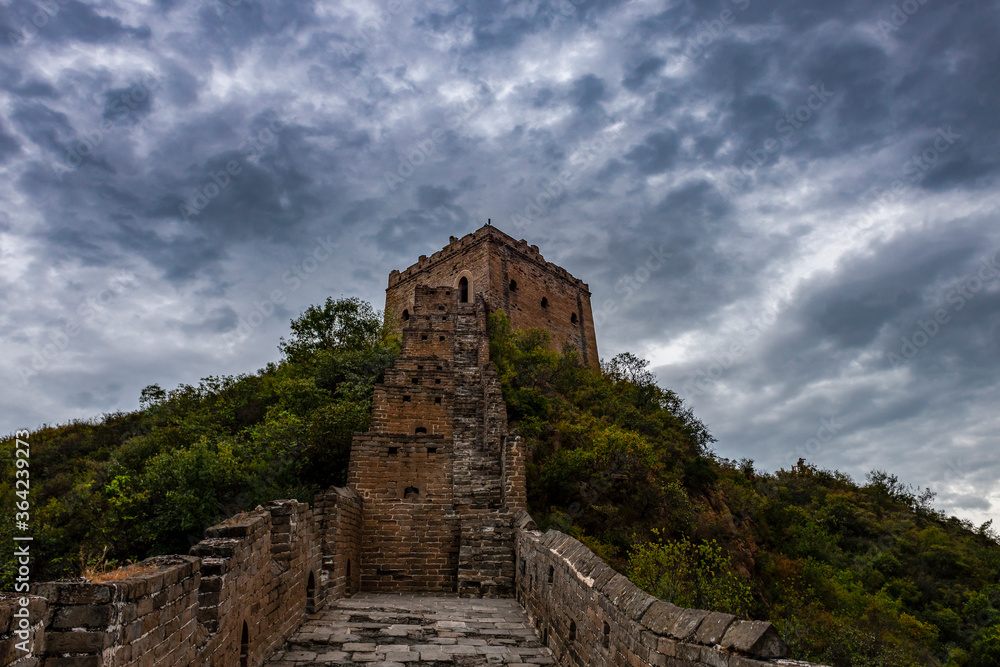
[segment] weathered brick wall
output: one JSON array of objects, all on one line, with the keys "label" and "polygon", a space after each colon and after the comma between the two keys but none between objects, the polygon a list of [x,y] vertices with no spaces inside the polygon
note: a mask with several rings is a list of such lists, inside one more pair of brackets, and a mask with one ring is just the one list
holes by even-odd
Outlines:
[{"label": "weathered brick wall", "polygon": [[418,262],[403,271],[394,271],[390,274],[386,296],[386,311],[392,314],[401,331],[405,316],[413,316],[416,288],[421,285],[457,288],[463,275],[470,281],[469,303],[473,303],[477,294],[483,296],[491,309],[503,309],[510,317],[514,328],[539,328],[550,331],[554,348],[560,349],[567,344],[579,350],[585,363],[595,367],[599,361],[588,285],[562,268],[544,259],[536,247],[523,240],[516,240],[492,226],[486,226],[461,238],[452,237],[447,247],[429,256],[421,256]]},{"label": "weathered brick wall", "polygon": [[520,435],[515,432],[504,438],[503,447],[503,468],[502,472],[503,500],[504,507],[514,513],[522,510],[527,511],[527,500],[525,454],[525,444]]},{"label": "weathered brick wall", "polygon": [[190,664],[195,660],[200,639],[198,618],[199,559],[188,556],[166,556],[153,558],[115,573],[116,580],[100,582],[77,580],[39,583],[32,586],[32,592],[47,600],[44,640],[35,657],[42,658],[47,666],[150,665],[173,665]]},{"label": "weathered brick wall", "polygon": [[0,665],[63,667],[171,667],[196,664],[223,667],[259,665],[299,627],[307,612],[320,608],[328,597],[344,595],[358,587],[357,574],[350,586],[345,572],[347,560],[357,563],[360,534],[361,501],[352,490],[332,489],[318,499],[315,510],[294,500],[278,501],[252,512],[242,513],[206,530],[206,538],[194,546],[188,556],[160,556],[101,576],[98,581],[76,580],[37,583],[32,586],[30,632],[31,653],[16,650],[18,621],[13,615],[18,609],[16,597],[0,598]]},{"label": "weathered brick wall", "polygon": [[476,299],[475,308],[460,312],[456,318],[456,347],[455,351],[456,387],[454,440],[456,453],[455,468],[455,505],[461,519],[461,546],[459,556],[459,593],[468,596],[509,596],[513,588],[513,514],[504,505],[503,442],[507,435],[506,407],[502,397],[499,379],[489,359],[489,344],[487,334],[487,305],[483,297]]},{"label": "weathered brick wall", "polygon": [[[46,599],[38,596],[9,593],[0,593],[0,665],[12,665],[16,667],[34,667],[40,663],[37,656],[41,655],[45,634],[45,619],[48,607]],[[27,603],[22,605],[21,600]]]},{"label": "weathered brick wall", "polygon": [[361,589],[371,591],[454,591],[457,585],[458,523],[453,507],[452,479],[451,475],[452,443],[439,435],[409,435],[401,436],[369,434],[355,437],[352,449],[349,483],[363,498],[362,546],[360,555]]},{"label": "weathered brick wall", "polygon": [[476,294],[482,294],[490,290],[489,259],[490,245],[486,236],[481,231],[459,238],[452,237],[448,246],[429,257],[422,255],[417,262],[402,272],[394,270],[390,273],[386,295],[386,311],[395,317],[401,332],[405,320],[404,310],[412,317],[416,300],[416,288],[420,285],[434,287],[444,286],[457,290],[460,278],[465,276],[470,282],[468,301],[473,302]]},{"label": "weathered brick wall", "polygon": [[527,513],[520,512],[516,521],[517,569],[516,596],[535,625],[539,636],[556,655],[560,665],[603,667],[614,665],[677,667],[687,666],[740,667],[759,667],[785,665],[809,667],[808,663],[783,660],[787,649],[770,622],[744,621],[727,614],[680,608],[646,594],[575,539],[557,531],[538,532]]},{"label": "weathered brick wall", "polygon": [[512,325],[515,329],[538,328],[549,331],[555,349],[560,350],[566,345],[576,348],[581,354],[585,364],[596,366],[599,361],[588,285],[555,264],[545,261],[536,246],[507,238],[496,243],[491,258],[492,288],[495,294],[491,307],[503,309],[510,317]]},{"label": "weathered brick wall", "polygon": [[356,491],[346,488],[332,487],[316,499],[316,511],[321,518],[322,552],[323,561],[320,586],[324,590],[326,599],[336,599],[347,597],[360,590],[361,580],[360,558],[361,552],[362,510],[361,500]]},{"label": "weathered brick wall", "polygon": [[[468,595],[509,595],[513,588],[513,515],[504,502],[503,442],[507,434],[506,413],[497,376],[490,362],[486,322],[487,305],[481,294],[462,304],[454,288],[415,286],[407,320],[402,325],[402,354],[374,392],[372,430],[354,437],[347,483],[363,498],[361,584],[365,591],[448,591]],[[510,471],[512,503],[517,491],[518,474]],[[515,457],[508,464],[524,463]]]}]

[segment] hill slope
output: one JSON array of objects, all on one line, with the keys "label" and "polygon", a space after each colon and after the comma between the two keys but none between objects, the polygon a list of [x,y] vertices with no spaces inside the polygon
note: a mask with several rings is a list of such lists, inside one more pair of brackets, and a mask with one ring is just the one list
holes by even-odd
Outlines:
[{"label": "hill slope", "polygon": [[[989,524],[978,528],[932,510],[930,494],[918,495],[887,473],[874,472],[863,486],[844,475],[807,466],[771,474],[755,471],[752,461],[731,462],[713,455],[709,432],[671,391],[658,387],[643,361],[625,353],[595,371],[582,366],[573,352],[551,352],[543,331],[512,332],[503,314],[491,317],[491,356],[500,373],[510,422],[529,444],[529,503],[537,523],[573,534],[648,591],[682,604],[711,607],[776,622],[796,656],[842,666],[944,665],[978,667],[1000,663],[1000,547]],[[291,339],[280,343],[284,358],[251,375],[203,379],[197,387],[184,385],[168,393],[153,384],[144,390],[139,411],[40,429],[31,434],[36,580],[70,576],[159,553],[185,552],[205,527],[230,514],[276,498],[311,500],[316,491],[344,481],[352,432],[367,430],[373,388],[399,351],[370,305],[348,298],[311,308],[293,322]],[[13,439],[0,442],[0,497],[13,506]],[[10,590],[14,565],[9,552],[2,555],[0,588]],[[10,515],[0,520],[0,539],[9,540],[13,530]]]}]

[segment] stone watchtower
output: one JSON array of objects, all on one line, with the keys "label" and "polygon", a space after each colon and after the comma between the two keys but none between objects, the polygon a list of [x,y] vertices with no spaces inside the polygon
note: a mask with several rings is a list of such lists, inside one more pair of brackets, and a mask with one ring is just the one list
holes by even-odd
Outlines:
[{"label": "stone watchtower", "polygon": [[537,247],[522,240],[517,241],[493,226],[485,226],[461,238],[452,237],[446,247],[430,256],[421,256],[417,263],[402,271],[391,271],[386,292],[386,312],[396,317],[400,327],[413,313],[417,285],[446,286],[457,290],[459,302],[474,303],[476,296],[481,295],[490,309],[501,309],[507,313],[515,329],[539,328],[549,331],[554,348],[560,350],[567,344],[577,349],[586,364],[597,368],[599,361],[588,285],[559,266],[544,260]]},{"label": "stone watchtower", "polygon": [[486,319],[491,309],[502,308],[510,315],[514,328],[537,327],[549,330],[554,344],[575,346],[587,364],[598,363],[587,285],[559,267],[544,261],[536,249],[489,226],[450,243],[445,249],[401,272],[391,272],[385,309],[399,320],[403,351],[374,393],[371,430],[354,436],[347,484],[361,496],[362,514],[359,585],[363,591],[438,591],[472,595],[509,596],[514,592],[514,513],[526,507],[524,460],[520,438],[507,432],[506,412],[496,371],[490,361]]}]

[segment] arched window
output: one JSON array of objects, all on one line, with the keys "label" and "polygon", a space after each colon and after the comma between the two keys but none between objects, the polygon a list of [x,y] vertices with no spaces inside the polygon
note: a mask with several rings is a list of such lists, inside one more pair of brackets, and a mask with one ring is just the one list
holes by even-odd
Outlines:
[{"label": "arched window", "polygon": [[467,278],[463,276],[459,282],[459,298],[460,302],[465,303],[469,303],[469,282]]},{"label": "arched window", "polygon": [[409,311],[405,308],[401,316],[403,321],[408,321],[410,317]]},{"label": "arched window", "polygon": [[249,630],[246,622],[244,620],[242,627],[242,631],[240,647],[240,667],[248,667],[249,663]]},{"label": "arched window", "polygon": [[315,581],[313,572],[310,572],[308,577],[306,591],[306,614],[313,614],[316,612],[315,601]]},{"label": "arched window", "polygon": [[571,318],[571,323],[575,325],[578,321],[578,318],[576,313],[572,313]]},{"label": "arched window", "polygon": [[569,626],[569,641],[575,641],[576,639],[577,629],[575,621],[571,620]]},{"label": "arched window", "polygon": [[547,298],[543,297],[541,301],[541,307],[543,308],[547,308],[549,304]]},{"label": "arched window", "polygon": [[415,434],[425,434],[428,432],[427,431],[426,427],[417,427],[415,430]]},{"label": "arched window", "polygon": [[609,648],[610,644],[610,626],[607,622],[603,622],[603,648]]},{"label": "arched window", "polygon": [[516,280],[511,279],[509,283],[509,291],[513,292],[517,290],[517,285]]}]

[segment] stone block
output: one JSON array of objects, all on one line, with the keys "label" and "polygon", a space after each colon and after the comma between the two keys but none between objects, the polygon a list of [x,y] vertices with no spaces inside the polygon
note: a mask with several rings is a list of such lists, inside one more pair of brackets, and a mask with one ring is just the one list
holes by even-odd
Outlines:
[{"label": "stone block", "polygon": [[777,658],[784,657],[787,653],[787,647],[784,643],[771,623],[762,621],[744,621],[740,620],[734,622],[727,630],[720,644],[725,648],[753,656],[767,658]]},{"label": "stone block", "polygon": [[45,650],[47,654],[84,653],[93,653],[101,651],[103,644],[104,634],[101,632],[83,631],[75,632],[47,632],[45,638]]},{"label": "stone block", "polygon": [[703,620],[694,636],[694,641],[700,644],[709,646],[713,646],[720,643],[726,631],[737,618],[733,615],[719,612],[715,612],[710,614]]},{"label": "stone block", "polygon": [[709,612],[701,610],[684,609],[678,616],[674,623],[667,632],[668,636],[680,640],[685,640],[693,635],[697,630],[701,623],[709,614]]}]

